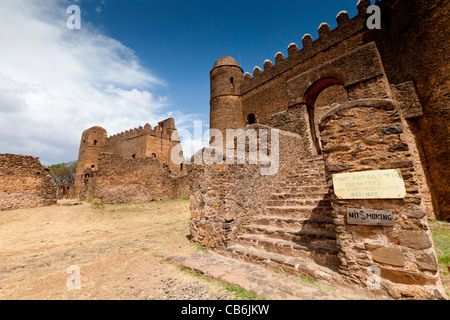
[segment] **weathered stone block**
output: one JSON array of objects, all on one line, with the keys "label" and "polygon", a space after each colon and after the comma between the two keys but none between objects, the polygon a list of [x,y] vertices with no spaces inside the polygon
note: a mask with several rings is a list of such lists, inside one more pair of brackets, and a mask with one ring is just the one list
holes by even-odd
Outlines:
[{"label": "weathered stone block", "polygon": [[380,268],[381,274],[379,275],[383,278],[397,283],[413,285],[425,285],[435,283],[436,280],[432,277],[428,277],[423,274],[405,270],[393,269],[388,268],[381,266]]},{"label": "weathered stone block", "polygon": [[387,127],[381,129],[381,132],[386,135],[394,134],[398,134],[403,133],[402,126],[396,125],[395,126],[391,126]]},{"label": "weathered stone block", "polygon": [[431,239],[427,233],[420,231],[405,231],[401,233],[396,237],[399,241],[401,245],[404,245],[410,248],[415,249],[426,249],[431,247],[432,245]]},{"label": "weathered stone block", "polygon": [[388,264],[390,265],[402,267],[405,266],[406,260],[404,255],[401,249],[390,247],[380,247],[371,251],[372,257],[373,260],[384,264]]},{"label": "weathered stone block", "polygon": [[432,253],[421,253],[416,259],[416,263],[420,270],[427,270],[435,272],[438,270],[438,266],[435,255]]}]

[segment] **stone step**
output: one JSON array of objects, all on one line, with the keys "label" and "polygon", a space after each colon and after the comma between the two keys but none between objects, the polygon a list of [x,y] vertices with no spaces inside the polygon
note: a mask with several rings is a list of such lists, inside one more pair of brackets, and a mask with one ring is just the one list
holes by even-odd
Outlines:
[{"label": "stone step", "polygon": [[279,188],[291,188],[296,189],[294,188],[311,187],[320,187],[324,188],[328,185],[324,181],[314,180],[294,181],[288,181],[284,181],[277,184],[278,189]]},{"label": "stone step", "polygon": [[253,219],[253,224],[278,227],[283,228],[304,228],[308,230],[312,230],[319,229],[324,230],[330,233],[335,233],[335,227],[333,221],[331,217],[327,218],[317,219],[295,218],[279,216],[258,216]]},{"label": "stone step", "polygon": [[326,171],[319,168],[309,168],[311,169],[295,170],[288,170],[287,173],[286,178],[290,178],[301,177],[312,175],[312,176],[319,175],[324,176]]},{"label": "stone step", "polygon": [[304,186],[300,186],[294,187],[290,186],[286,187],[277,187],[275,191],[275,193],[300,193],[304,194],[317,193],[325,194],[328,193],[329,188],[323,185],[306,185]]},{"label": "stone step", "polygon": [[327,218],[332,216],[332,208],[328,206],[266,206],[264,211],[263,211],[262,215],[277,216],[290,217],[299,219],[304,218]]},{"label": "stone step", "polygon": [[298,158],[296,162],[296,163],[301,164],[319,163],[323,163],[324,161],[323,156],[317,156],[319,157],[302,158]]},{"label": "stone step", "polygon": [[255,247],[249,247],[238,244],[234,244],[227,249],[230,251],[236,256],[250,262],[259,264],[271,269],[277,270],[296,275],[311,277],[318,279],[330,280],[335,276],[338,271],[337,267],[337,263],[334,262],[331,264],[324,263],[319,260],[315,261],[315,257],[307,251],[304,251],[306,255],[305,257],[296,257],[269,251],[265,249],[259,249]]},{"label": "stone step", "polygon": [[294,175],[290,175],[285,177],[284,181],[292,183],[307,181],[315,181],[326,182],[325,175],[321,174],[306,174],[304,175],[297,175],[299,176]]},{"label": "stone step", "polygon": [[285,177],[286,180],[292,181],[308,179],[312,179],[310,178],[325,180],[325,173],[321,172],[294,172],[296,173],[288,174]]},{"label": "stone step", "polygon": [[326,172],[325,171],[321,166],[313,167],[299,167],[293,166],[281,172],[288,178],[298,176],[317,175],[325,176]]},{"label": "stone step", "polygon": [[312,192],[314,193],[291,193],[287,192],[289,193],[271,193],[270,196],[269,200],[290,199],[308,199],[315,200],[319,199],[324,200],[328,200],[330,199],[330,195],[326,193]]},{"label": "stone step", "polygon": [[304,189],[302,188],[307,188],[311,190],[314,190],[311,188],[316,188],[316,190],[320,190],[320,192],[324,194],[328,192],[327,186],[325,183],[317,181],[309,181],[292,183],[285,181],[277,184],[276,189],[272,190],[275,192],[300,193],[305,193],[307,194],[309,192],[298,191]]},{"label": "stone step", "polygon": [[321,206],[331,206],[331,201],[328,199],[295,199],[292,198],[288,199],[283,199],[267,200],[266,203],[267,206]]},{"label": "stone step", "polygon": [[301,228],[295,228],[294,226],[288,227],[282,227],[263,225],[251,224],[244,227],[246,234],[253,235],[262,235],[274,239],[290,241],[300,245],[311,246],[316,246],[319,248],[323,248],[336,249],[336,237],[335,233],[312,226]]},{"label": "stone step", "polygon": [[325,166],[325,162],[323,160],[319,160],[317,161],[313,161],[299,162],[300,161],[293,162],[288,164],[291,166],[287,167],[285,168],[287,169],[309,169],[313,168],[316,169],[320,169],[324,170]]}]

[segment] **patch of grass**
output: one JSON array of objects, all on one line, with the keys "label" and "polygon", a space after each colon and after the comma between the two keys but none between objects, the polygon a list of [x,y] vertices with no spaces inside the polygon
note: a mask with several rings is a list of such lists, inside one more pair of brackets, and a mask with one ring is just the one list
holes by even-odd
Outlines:
[{"label": "patch of grass", "polygon": [[326,286],[321,284],[316,280],[312,278],[299,276],[289,276],[293,279],[299,280],[304,283],[313,285],[319,289],[324,292],[332,292],[336,291],[336,289],[332,287]]},{"label": "patch of grass", "polygon": [[321,285],[317,282],[318,281],[312,278],[303,277],[299,277],[301,281],[307,284],[311,284],[317,287],[318,287]]},{"label": "patch of grass", "polygon": [[185,201],[190,200],[190,197],[188,196],[186,197],[184,197],[180,200]]},{"label": "patch of grass", "polygon": [[88,202],[91,206],[91,207],[95,209],[100,210],[105,208],[105,206],[102,200],[102,197],[100,197],[96,196],[88,200]]},{"label": "patch of grass", "polygon": [[227,290],[233,293],[237,299],[244,300],[266,300],[252,291],[248,290],[245,289],[237,285],[232,284],[219,280],[215,280],[220,282],[223,287]]},{"label": "patch of grass", "polygon": [[197,251],[201,251],[206,252],[209,250],[205,247],[200,245],[197,245]]},{"label": "patch of grass", "polygon": [[217,284],[227,291],[232,292],[237,300],[265,300],[265,298],[261,297],[252,291],[244,289],[238,285],[228,283],[224,281],[215,279],[204,275],[179,264],[181,271],[185,272],[197,278],[204,280],[208,282]]},{"label": "patch of grass", "polygon": [[435,244],[438,261],[439,266],[442,273],[447,276],[449,275],[449,271],[447,267],[450,263],[450,223],[447,222],[430,220],[429,222],[430,228],[432,232],[433,238]]}]

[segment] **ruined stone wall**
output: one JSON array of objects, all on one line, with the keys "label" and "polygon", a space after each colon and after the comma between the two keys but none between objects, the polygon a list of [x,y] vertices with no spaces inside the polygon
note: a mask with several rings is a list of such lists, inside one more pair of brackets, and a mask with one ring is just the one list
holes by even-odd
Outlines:
[{"label": "ruined stone wall", "polygon": [[144,202],[154,200],[183,198],[189,195],[188,178],[184,176],[178,178],[171,175],[168,170],[164,169],[158,160],[153,158],[125,159],[117,155],[108,153],[99,154],[98,169],[86,169],[84,176],[85,176],[79,199],[85,200],[96,197],[100,197],[104,203]]},{"label": "ruined stone wall", "polygon": [[[320,125],[326,174],[331,178],[331,174],[389,169],[400,169],[406,187],[406,197],[402,199],[364,199],[346,200],[337,198],[331,179],[329,183],[334,221],[336,228],[340,262],[340,272],[356,283],[366,286],[368,278],[368,266],[376,266],[380,268],[381,276],[381,288],[396,298],[407,297],[422,298],[443,298],[443,294],[431,232],[428,226],[424,205],[418,184],[417,175],[409,145],[406,141],[399,110],[392,100],[362,100],[349,102],[333,109],[322,120]],[[381,210],[392,210],[395,224],[388,226],[351,225],[347,219],[347,208],[355,208]]]},{"label": "ruined stone wall", "polygon": [[56,187],[52,183],[48,168],[41,165],[37,157],[8,154],[0,154],[0,211],[7,210],[44,206],[48,206],[56,203]]},{"label": "ruined stone wall", "polygon": [[[184,165],[174,163],[172,159],[172,150],[181,143],[180,142],[175,126],[174,120],[170,118],[160,122],[153,130],[149,124],[117,134],[108,137],[106,130],[100,127],[93,127],[84,131],[81,140],[75,183],[75,197],[78,197],[84,184],[86,169],[92,169],[97,172],[99,168],[98,162],[101,153],[110,153],[118,156],[124,159],[134,159],[153,158],[158,162],[161,168],[166,167],[172,176],[184,176],[187,172]],[[179,157],[183,160],[183,155],[181,150]],[[129,175],[133,175],[133,171],[130,171]]]}]

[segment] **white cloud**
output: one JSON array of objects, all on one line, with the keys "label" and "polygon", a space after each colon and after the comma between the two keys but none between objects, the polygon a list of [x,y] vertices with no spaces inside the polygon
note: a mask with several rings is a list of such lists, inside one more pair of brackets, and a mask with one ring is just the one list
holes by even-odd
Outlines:
[{"label": "white cloud", "polygon": [[[2,16],[0,23],[0,42],[2,47],[0,51],[0,153],[15,153],[39,156],[44,164],[68,161],[76,159],[82,131],[94,125],[102,126],[111,134],[143,125],[147,122],[153,125],[167,117],[168,98],[154,93],[155,89],[166,83],[141,66],[136,54],[117,40],[104,36],[86,23],[82,24],[82,30],[69,30],[66,26],[67,13],[59,0],[40,1],[34,0],[1,0],[0,5]],[[172,111],[178,127],[188,127],[196,115],[184,115],[178,111]]]}]

